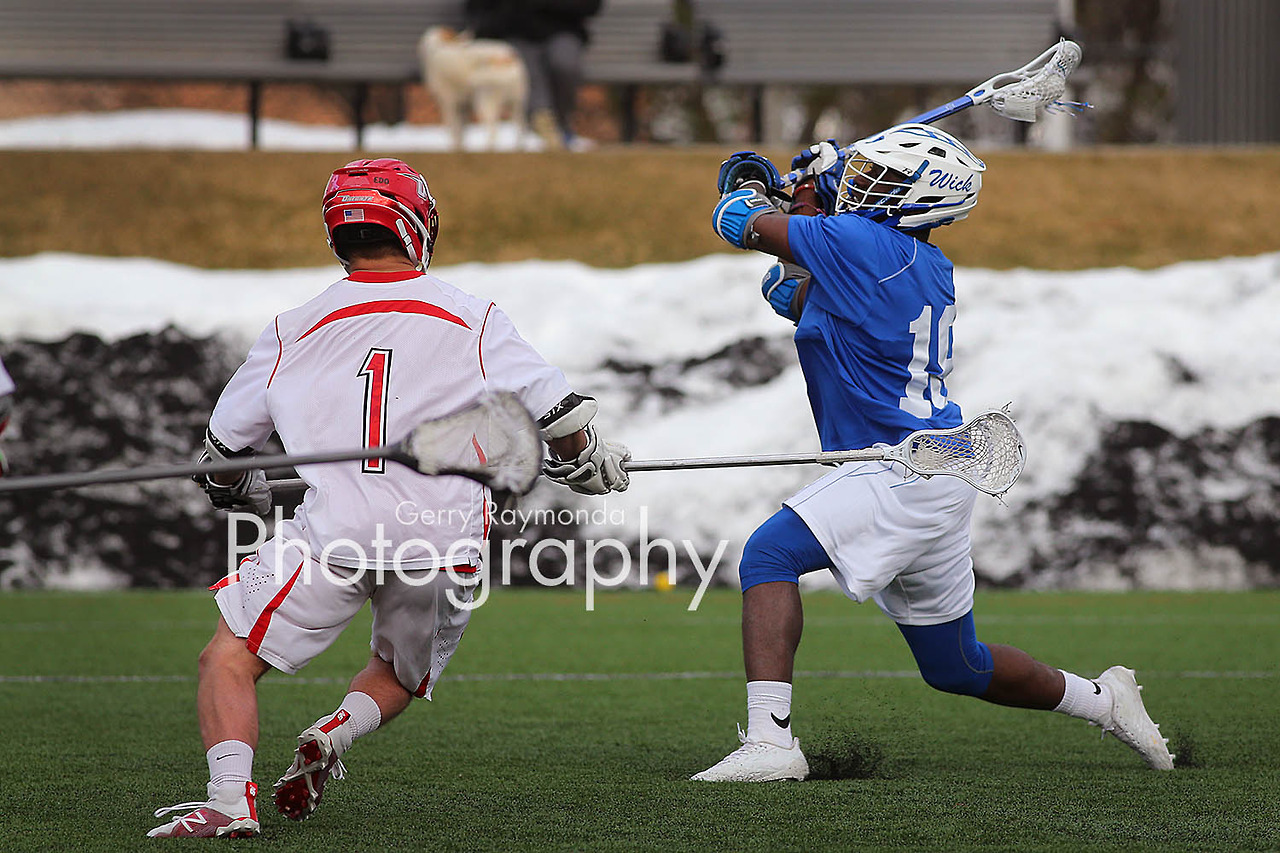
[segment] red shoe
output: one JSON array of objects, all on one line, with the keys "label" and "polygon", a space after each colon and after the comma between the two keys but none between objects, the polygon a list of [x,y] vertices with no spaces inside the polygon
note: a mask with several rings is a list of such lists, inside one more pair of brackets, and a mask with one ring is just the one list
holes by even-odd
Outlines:
[{"label": "red shoe", "polygon": [[149,831],[147,835],[154,838],[185,837],[215,837],[248,838],[257,836],[260,832],[255,803],[257,787],[253,782],[246,782],[242,790],[238,785],[215,789],[210,782],[207,792],[209,797],[208,801],[186,803],[156,810],[154,816],[159,817],[172,812],[186,812],[179,817]]},{"label": "red shoe", "polygon": [[328,778],[342,779],[345,775],[345,768],[339,758],[330,735],[319,725],[313,725],[298,736],[299,742],[292,765],[275,785],[274,801],[279,812],[292,820],[302,820],[310,816],[318,807]]}]

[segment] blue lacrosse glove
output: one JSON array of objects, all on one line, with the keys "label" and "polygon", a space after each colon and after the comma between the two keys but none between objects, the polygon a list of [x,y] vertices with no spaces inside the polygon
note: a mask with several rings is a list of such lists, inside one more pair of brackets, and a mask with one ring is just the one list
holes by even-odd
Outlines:
[{"label": "blue lacrosse glove", "polygon": [[765,157],[753,151],[745,150],[733,154],[721,164],[717,180],[717,188],[720,194],[724,195],[737,189],[745,181],[758,181],[765,186],[766,195],[783,195],[782,179],[776,167]]},{"label": "blue lacrosse glove", "polygon": [[802,267],[779,260],[767,270],[762,280],[762,294],[777,314],[798,324],[803,308],[803,285],[807,284],[811,277],[810,273]]},{"label": "blue lacrosse glove", "polygon": [[793,158],[791,166],[792,171],[802,170],[805,174],[801,180],[814,179],[814,188],[824,212],[829,215],[833,214],[838,197],[848,155],[833,138],[810,146]]},{"label": "blue lacrosse glove", "polygon": [[752,249],[756,247],[748,244],[748,238],[752,233],[751,226],[755,219],[762,215],[777,210],[768,198],[756,188],[744,188],[730,192],[722,197],[713,212],[712,227],[716,234],[731,245],[744,249]]}]

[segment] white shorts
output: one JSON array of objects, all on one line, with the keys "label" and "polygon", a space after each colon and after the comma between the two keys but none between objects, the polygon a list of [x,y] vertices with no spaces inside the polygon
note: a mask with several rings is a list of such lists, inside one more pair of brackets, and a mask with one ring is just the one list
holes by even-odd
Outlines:
[{"label": "white shorts", "polygon": [[977,491],[956,477],[938,476],[928,479],[906,472],[902,466],[879,462],[847,463],[783,502],[800,516],[831,559],[836,580],[847,595],[858,602],[873,600],[894,622],[910,625],[934,625],[957,619],[973,608],[974,581],[969,524]]},{"label": "white shorts", "polygon": [[[419,698],[428,698],[458,644],[472,611],[464,606],[472,600],[473,587],[448,571],[385,572],[381,577],[371,570],[358,576],[356,571],[331,566],[326,573],[315,560],[305,560],[297,549],[278,550],[273,539],[241,562],[237,570],[211,587],[224,620],[236,636],[245,639],[248,650],[284,673],[294,674],[330,646],[370,599],[373,616],[371,650],[393,666],[399,684]],[[276,558],[282,559],[281,572],[277,573]]]}]

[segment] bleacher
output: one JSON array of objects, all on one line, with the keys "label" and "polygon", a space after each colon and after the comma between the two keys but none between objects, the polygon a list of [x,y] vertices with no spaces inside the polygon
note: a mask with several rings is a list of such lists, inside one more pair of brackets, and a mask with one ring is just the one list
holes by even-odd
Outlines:
[{"label": "bleacher", "polygon": [[[5,0],[0,3],[0,78],[222,81],[247,84],[252,139],[256,145],[261,86],[282,82],[328,83],[348,92],[358,138],[364,123],[364,106],[370,85],[418,83],[417,40],[430,24],[461,24],[461,0]],[[748,87],[757,92],[769,84],[976,83],[995,71],[1018,66],[1054,41],[1056,0],[695,0],[696,14],[720,30],[725,58],[723,66],[711,72],[695,62],[663,62],[659,50],[662,24],[672,18],[672,0],[605,0],[601,14],[591,21],[592,39],[585,58],[584,80],[618,88],[625,139],[634,134],[636,94],[640,86],[702,83]],[[284,47],[289,20],[311,21],[329,33],[329,52],[326,60],[288,58]]]}]

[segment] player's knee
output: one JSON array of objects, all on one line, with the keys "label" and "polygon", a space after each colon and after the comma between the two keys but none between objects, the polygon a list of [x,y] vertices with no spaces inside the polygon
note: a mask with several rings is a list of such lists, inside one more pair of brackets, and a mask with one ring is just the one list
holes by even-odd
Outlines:
[{"label": "player's knee", "polygon": [[967,666],[954,666],[941,666],[921,667],[920,672],[926,683],[931,687],[942,692],[960,695],[979,696],[985,693],[991,679],[991,672],[977,672]]},{"label": "player's knee", "polygon": [[232,657],[229,653],[228,644],[221,636],[215,635],[206,645],[199,654],[197,661],[199,674],[203,675],[215,669],[224,668],[231,665]]},{"label": "player's knee", "polygon": [[800,572],[791,559],[786,549],[762,527],[754,532],[745,545],[739,565],[739,575],[742,591],[765,582],[784,581],[798,583]]},{"label": "player's knee", "polygon": [[976,638],[972,614],[968,613],[958,619],[940,625],[922,626],[898,625],[912,652],[921,674],[927,684],[937,690],[960,695],[979,696],[985,694],[993,674],[993,660],[989,649]]}]

